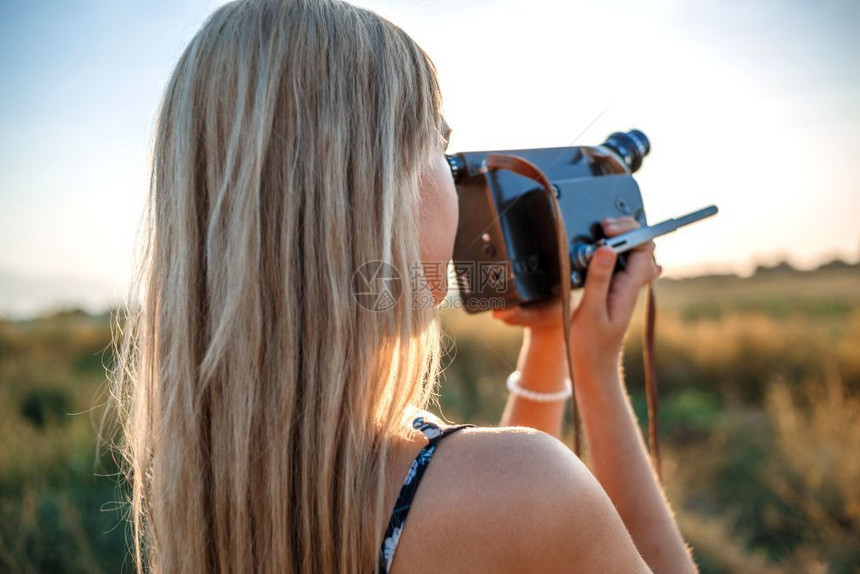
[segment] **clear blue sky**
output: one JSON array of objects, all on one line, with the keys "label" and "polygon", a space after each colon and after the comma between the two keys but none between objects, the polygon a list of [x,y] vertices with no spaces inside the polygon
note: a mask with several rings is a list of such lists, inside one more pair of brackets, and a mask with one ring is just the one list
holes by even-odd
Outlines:
[{"label": "clear blue sky", "polygon": [[[406,29],[428,51],[441,72],[447,116],[455,132],[450,150],[566,145],[606,109],[578,143],[596,144],[611,131],[640,127],[652,138],[653,152],[638,177],[651,222],[716,202],[721,215],[658,241],[658,256],[669,276],[714,271],[748,272],[756,263],[788,258],[803,267],[837,255],[855,261],[860,254],[860,2],[792,1],[692,1],[624,2],[616,0],[506,2],[502,1],[359,1],[355,3],[375,9]],[[130,276],[135,235],[147,186],[149,137],[160,94],[179,53],[218,1],[71,2],[2,0],[0,10],[0,314],[61,300],[96,305],[123,291]],[[494,58],[530,66],[531,79],[515,77]]]}]

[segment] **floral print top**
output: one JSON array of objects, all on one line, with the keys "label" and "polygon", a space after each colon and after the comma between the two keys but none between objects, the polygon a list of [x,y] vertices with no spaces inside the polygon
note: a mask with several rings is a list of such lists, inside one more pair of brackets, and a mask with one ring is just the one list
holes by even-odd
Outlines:
[{"label": "floral print top", "polygon": [[413,420],[412,425],[416,430],[420,430],[427,438],[429,442],[419,453],[413,462],[408,472],[398,497],[380,549],[379,558],[378,574],[388,574],[404,525],[406,517],[422,477],[436,449],[437,444],[441,439],[462,429],[476,426],[472,424],[464,424],[448,427],[443,430],[436,424],[428,420],[422,415]]}]

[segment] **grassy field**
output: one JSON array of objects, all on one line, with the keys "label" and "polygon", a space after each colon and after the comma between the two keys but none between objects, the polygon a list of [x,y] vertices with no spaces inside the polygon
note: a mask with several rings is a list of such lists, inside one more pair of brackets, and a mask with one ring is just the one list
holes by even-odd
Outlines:
[{"label": "grassy field", "polygon": [[[659,281],[656,355],[661,399],[660,417],[664,480],[671,501],[703,572],[860,572],[860,266],[833,265],[816,271],[761,270],[749,278],[721,276]],[[96,454],[96,433],[104,397],[104,365],[109,362],[110,318],[71,311],[26,322],[0,321],[0,572],[118,572],[126,568],[125,531],[111,457]],[[495,322],[488,314],[469,316],[459,311],[444,312],[449,351],[440,396],[441,415],[451,420],[496,425],[507,394],[503,383],[516,361],[522,332]],[[641,308],[627,338],[624,373],[642,421]]]}]

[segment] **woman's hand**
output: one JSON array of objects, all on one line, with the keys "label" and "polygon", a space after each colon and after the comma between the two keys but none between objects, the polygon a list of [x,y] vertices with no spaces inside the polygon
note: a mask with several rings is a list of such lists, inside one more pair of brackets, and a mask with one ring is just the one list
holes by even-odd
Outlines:
[{"label": "woman's hand", "polygon": [[[641,288],[661,274],[663,268],[657,264],[654,255],[655,246],[652,240],[628,252],[626,269],[613,274],[617,254],[610,248],[605,246],[596,251],[588,267],[583,297],[573,312],[571,322],[571,344],[574,367],[597,372],[607,372],[606,369],[617,370],[624,336],[628,326]],[[641,227],[631,216],[614,219],[608,218],[601,222],[605,235],[611,237]]]},{"label": "woman's hand", "polygon": [[563,331],[562,318],[562,307],[560,298],[530,304],[493,310],[493,317],[502,321],[509,325],[525,327],[532,335],[552,337],[560,337]]},{"label": "woman's hand", "polygon": [[[647,283],[658,276],[663,269],[653,259],[655,244],[651,241],[636,248],[628,253],[626,269],[613,275],[616,255],[610,247],[599,248],[589,266],[583,298],[571,315],[571,345],[575,363],[588,368],[616,367],[624,335],[629,324],[639,291]],[[513,326],[522,326],[526,328],[531,338],[549,342],[553,341],[562,342],[561,299],[554,299],[549,301],[493,311],[493,317]],[[632,217],[606,218],[601,223],[605,236],[612,237],[635,229],[640,226]]]}]

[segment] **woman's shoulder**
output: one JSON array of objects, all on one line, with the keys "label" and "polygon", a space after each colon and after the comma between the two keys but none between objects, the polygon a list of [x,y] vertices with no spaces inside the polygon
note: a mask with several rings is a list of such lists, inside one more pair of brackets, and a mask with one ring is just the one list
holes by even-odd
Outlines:
[{"label": "woman's shoulder", "polygon": [[554,569],[573,560],[580,564],[592,563],[590,544],[604,540],[610,542],[620,534],[629,537],[606,494],[582,462],[559,440],[543,432],[523,427],[476,427],[463,429],[446,437],[428,470],[423,498],[413,512],[422,518],[408,525],[404,532],[424,542],[410,545],[403,562],[415,564],[431,559],[438,571],[458,571],[469,565],[475,570],[492,569],[499,572],[532,571],[565,571]]},{"label": "woman's shoulder", "polygon": [[[589,472],[567,446],[553,436],[528,427],[474,427],[463,429],[446,439],[445,453],[439,457],[452,466],[451,470],[466,477],[493,480],[497,488],[509,487],[518,490],[536,478],[549,478],[558,473],[574,473],[573,479],[581,478],[580,474]],[[477,481],[466,481],[471,484]]]},{"label": "woman's shoulder", "polygon": [[459,495],[484,505],[486,511],[502,511],[510,513],[513,509],[531,513],[543,502],[552,502],[591,487],[594,479],[580,459],[564,444],[554,437],[541,431],[525,427],[475,427],[461,430],[447,438],[445,446],[439,450],[439,468],[447,483],[455,482]]}]

